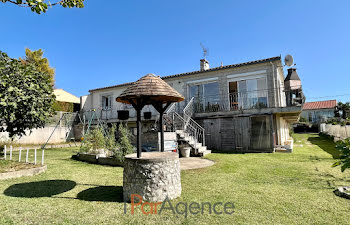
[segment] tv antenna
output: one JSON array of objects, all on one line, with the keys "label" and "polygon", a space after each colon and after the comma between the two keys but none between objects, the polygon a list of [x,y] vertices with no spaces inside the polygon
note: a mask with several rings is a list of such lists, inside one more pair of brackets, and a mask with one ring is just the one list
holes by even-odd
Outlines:
[{"label": "tv antenna", "polygon": [[208,55],[209,49],[205,47],[201,42],[200,45],[201,46],[203,51],[203,56],[205,60],[207,55]]},{"label": "tv antenna", "polygon": [[284,61],[285,65],[290,67],[296,64],[293,64],[293,60],[294,61],[292,56],[288,54],[288,55],[285,56]]}]

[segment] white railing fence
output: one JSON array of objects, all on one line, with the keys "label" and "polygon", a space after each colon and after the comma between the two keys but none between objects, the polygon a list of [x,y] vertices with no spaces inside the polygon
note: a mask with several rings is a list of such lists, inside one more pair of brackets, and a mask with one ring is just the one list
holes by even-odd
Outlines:
[{"label": "white railing fence", "polygon": [[[4,152],[4,160],[14,160],[14,153],[13,146],[11,145],[9,146],[9,150],[7,149],[7,145],[4,145],[3,154]],[[29,159],[30,157],[30,149],[28,148],[27,147],[26,152],[25,160],[24,162],[29,164],[30,163],[31,163]],[[22,162],[22,153],[23,149],[21,146],[18,150],[18,162]],[[41,149],[41,165],[44,165],[45,151],[44,149]],[[34,152],[33,164],[37,165],[37,150],[36,148],[33,150]]]}]

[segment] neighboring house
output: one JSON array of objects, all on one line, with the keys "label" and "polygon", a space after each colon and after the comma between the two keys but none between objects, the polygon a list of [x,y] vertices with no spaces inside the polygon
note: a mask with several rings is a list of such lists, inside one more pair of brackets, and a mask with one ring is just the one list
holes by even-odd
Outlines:
[{"label": "neighboring house", "polygon": [[327,101],[307,102],[305,103],[302,110],[301,117],[305,118],[308,122],[317,124],[323,122],[325,122],[328,118],[332,118],[335,116],[335,112],[337,104],[337,100],[325,100]]},{"label": "neighboring house", "polygon": [[[56,97],[56,101],[53,107],[56,112],[49,120],[45,125],[45,127],[31,130],[32,131],[27,130],[25,135],[19,138],[15,138],[14,141],[19,144],[43,144],[47,142],[50,144],[60,143],[65,142],[73,137],[73,133],[72,126],[77,114],[75,113],[64,113],[67,112],[76,112],[80,110],[80,99],[77,97],[62,89],[54,89],[54,93]],[[0,141],[10,141],[10,139],[7,132],[2,132],[0,135]],[[61,120],[63,114],[66,114],[65,118]]]},{"label": "neighboring house", "polygon": [[54,89],[54,93],[56,97],[56,102],[54,106],[55,111],[74,112],[80,111],[80,99],[76,96],[62,89]]},{"label": "neighboring house", "polygon": [[[212,68],[209,67],[209,62],[204,59],[200,60],[200,69],[201,70],[161,77],[166,82],[185,97],[185,101],[172,106],[168,112],[166,122],[169,127],[176,125],[176,120],[184,124],[179,129],[178,134],[192,138],[189,142],[199,144],[198,152],[206,149],[205,145],[210,149],[219,151],[240,152],[271,152],[278,148],[291,148],[292,140],[289,135],[289,124],[298,121],[304,99],[300,81],[295,68],[288,69],[288,74],[285,79],[281,57],[274,57],[254,61]],[[128,126],[135,127],[135,112],[131,106],[120,104],[115,100],[131,83],[125,83],[112,86],[89,90],[90,94],[82,97],[82,110],[86,118],[91,118],[91,114],[109,123],[121,122],[118,118],[118,110],[129,110],[130,116]],[[142,112],[152,112],[151,120],[144,120],[143,132],[149,129],[156,123],[158,114],[152,106],[146,106]]]}]

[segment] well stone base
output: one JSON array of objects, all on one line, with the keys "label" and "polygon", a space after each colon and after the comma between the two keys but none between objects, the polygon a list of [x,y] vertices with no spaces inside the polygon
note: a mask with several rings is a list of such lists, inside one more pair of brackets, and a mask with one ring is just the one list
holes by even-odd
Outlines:
[{"label": "well stone base", "polygon": [[123,179],[123,192],[124,200],[130,202],[132,194],[137,194],[143,197],[143,201],[154,202],[161,202],[167,197],[173,199],[181,195],[181,188],[180,165],[178,153],[168,152],[143,152],[141,158],[137,158],[136,154],[132,154],[125,156]]}]

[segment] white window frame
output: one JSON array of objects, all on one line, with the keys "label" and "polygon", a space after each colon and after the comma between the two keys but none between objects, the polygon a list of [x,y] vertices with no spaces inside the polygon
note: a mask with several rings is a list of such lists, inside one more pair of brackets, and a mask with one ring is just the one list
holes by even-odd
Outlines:
[{"label": "white window frame", "polygon": [[[110,93],[106,94],[101,94],[101,106],[102,110],[108,110],[112,108],[112,99],[113,95]],[[109,101],[110,105],[106,107],[104,105],[104,98],[108,98],[108,103]]]},{"label": "white window frame", "polygon": [[[258,71],[248,72],[244,73],[227,75],[227,98],[228,104],[230,107],[230,102],[229,83],[232,82],[237,82],[237,86],[239,90],[239,86],[238,82],[240,81],[255,80],[264,78],[265,79],[266,89],[268,89],[267,79],[267,75],[266,70],[260,70]],[[267,107],[269,107],[269,97],[267,93]]]}]

